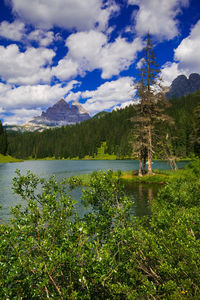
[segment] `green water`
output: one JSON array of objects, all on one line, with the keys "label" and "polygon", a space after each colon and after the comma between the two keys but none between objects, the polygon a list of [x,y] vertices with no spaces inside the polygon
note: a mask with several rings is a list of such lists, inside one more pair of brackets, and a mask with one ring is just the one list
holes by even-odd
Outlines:
[{"label": "green water", "polygon": [[[23,175],[29,170],[41,177],[48,178],[55,174],[57,180],[81,174],[89,174],[96,170],[106,170],[110,169],[114,171],[121,170],[134,170],[138,169],[138,161],[131,160],[85,161],[54,160],[52,161],[27,161],[19,163],[12,163],[0,164],[0,205],[3,207],[0,211],[0,222],[8,222],[10,215],[10,207],[11,207],[22,202],[12,191],[12,179],[15,175],[15,170],[19,169]],[[149,214],[152,200],[156,195],[159,188],[159,185],[143,185],[134,184],[126,186],[127,193],[130,194],[134,202],[134,213],[139,216]],[[169,169],[170,167],[167,162],[155,161],[153,165],[154,169]],[[80,188],[73,192],[73,197],[77,200],[79,200],[81,195],[81,190]],[[184,162],[180,162],[178,167],[184,167],[186,163]]]}]

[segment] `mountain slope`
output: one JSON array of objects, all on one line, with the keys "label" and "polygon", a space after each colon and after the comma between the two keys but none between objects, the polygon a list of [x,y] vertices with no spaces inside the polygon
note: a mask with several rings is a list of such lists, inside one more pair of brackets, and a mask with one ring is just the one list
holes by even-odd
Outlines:
[{"label": "mountain slope", "polygon": [[166,97],[169,99],[183,97],[181,96],[186,96],[198,90],[200,90],[200,75],[196,73],[191,73],[188,79],[185,75],[180,75],[176,78],[173,81],[168,92],[166,93]]},{"label": "mountain slope", "polygon": [[39,125],[44,126],[58,126],[69,125],[79,123],[90,118],[89,112],[88,112],[83,108],[81,104],[76,101],[74,101],[70,107],[68,103],[63,99],[57,101],[53,106],[48,108],[46,112],[42,112],[41,116],[34,117],[32,120],[29,121],[24,125],[29,126],[35,126]]}]

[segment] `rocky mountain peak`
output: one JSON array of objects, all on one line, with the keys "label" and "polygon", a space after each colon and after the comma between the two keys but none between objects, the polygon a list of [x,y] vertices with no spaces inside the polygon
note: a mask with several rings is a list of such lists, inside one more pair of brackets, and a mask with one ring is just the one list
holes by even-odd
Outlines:
[{"label": "rocky mountain peak", "polygon": [[63,107],[61,106],[66,106],[67,105],[68,107],[68,104],[63,98],[59,100],[54,104],[54,106]]},{"label": "rocky mountain peak", "polygon": [[191,75],[190,73],[189,80],[192,92],[196,91],[196,90],[200,89],[200,75],[196,73],[192,73]]},{"label": "rocky mountain peak", "polygon": [[53,106],[48,108],[45,112],[42,112],[41,116],[35,117],[27,123],[30,124],[40,125],[51,126],[59,126],[78,123],[90,118],[89,112],[88,112],[83,108],[81,104],[76,101],[74,101],[70,108],[69,104],[63,99],[58,100]]},{"label": "rocky mountain peak", "polygon": [[176,78],[173,81],[168,92],[166,93],[166,97],[169,99],[176,97],[180,97],[185,96],[196,91],[200,89],[200,75],[196,73],[191,73],[188,79],[185,75],[180,75]]},{"label": "rocky mountain peak", "polygon": [[73,106],[77,107],[80,114],[88,114],[88,111],[85,109],[84,108],[79,102],[75,100],[75,102],[74,100],[71,106]]}]

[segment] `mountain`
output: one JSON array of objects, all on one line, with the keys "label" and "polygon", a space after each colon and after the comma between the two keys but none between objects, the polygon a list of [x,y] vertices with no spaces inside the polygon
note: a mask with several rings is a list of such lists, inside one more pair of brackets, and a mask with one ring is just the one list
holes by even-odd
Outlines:
[{"label": "mountain", "polygon": [[29,126],[60,126],[79,123],[90,118],[89,112],[86,111],[81,105],[81,104],[76,101],[74,101],[70,107],[68,103],[63,99],[62,99],[58,101],[53,105],[54,106],[47,108],[46,112],[42,112],[41,116],[34,117],[34,118],[28,121],[25,125],[26,127]]},{"label": "mountain", "polygon": [[93,119],[100,119],[104,117],[104,116],[109,114],[111,112],[104,111],[102,111],[93,116]]},{"label": "mountain", "polygon": [[186,96],[200,89],[200,75],[196,73],[191,73],[188,79],[185,75],[180,75],[176,78],[173,81],[168,92],[166,94],[167,99],[178,98],[183,97],[181,96]]}]

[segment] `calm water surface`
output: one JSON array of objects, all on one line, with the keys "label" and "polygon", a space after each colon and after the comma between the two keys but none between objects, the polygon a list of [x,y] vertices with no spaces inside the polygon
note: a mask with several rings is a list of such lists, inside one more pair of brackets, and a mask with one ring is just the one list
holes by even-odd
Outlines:
[{"label": "calm water surface", "polygon": [[[12,163],[0,164],[0,205],[3,207],[0,211],[0,222],[7,222],[10,216],[9,212],[11,207],[22,202],[20,200],[12,191],[12,179],[15,175],[15,170],[19,169],[23,175],[29,170],[41,177],[48,178],[55,174],[57,180],[80,174],[89,174],[96,170],[106,170],[110,169],[114,171],[121,170],[134,170],[138,169],[138,161],[129,160],[97,161],[83,161],[54,160],[52,161],[27,161],[19,163]],[[129,195],[130,194],[134,201],[134,214],[139,216],[150,213],[150,208],[153,197],[155,197],[158,191],[159,187],[158,185],[150,185],[133,184],[125,186]],[[153,165],[153,169],[170,169],[169,163],[165,162],[155,161]],[[81,193],[81,189],[77,189],[72,196],[77,200],[80,199]],[[179,162],[178,167],[185,167],[186,162]]]}]

